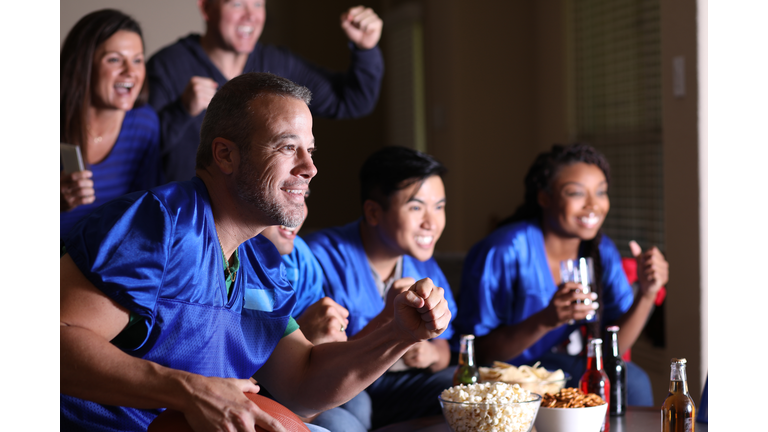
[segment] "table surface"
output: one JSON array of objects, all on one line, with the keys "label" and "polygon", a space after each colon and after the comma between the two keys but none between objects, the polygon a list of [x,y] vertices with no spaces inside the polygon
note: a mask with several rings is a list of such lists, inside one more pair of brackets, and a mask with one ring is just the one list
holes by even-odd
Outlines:
[{"label": "table surface", "polygon": [[[629,407],[625,416],[619,417],[611,417],[610,424],[610,432],[637,432],[656,431],[660,429],[660,408],[656,407]],[[375,432],[451,432],[450,428],[445,421],[444,416],[437,416],[429,417],[393,424],[376,430]],[[707,424],[697,422],[695,425],[695,432],[707,432]]]}]

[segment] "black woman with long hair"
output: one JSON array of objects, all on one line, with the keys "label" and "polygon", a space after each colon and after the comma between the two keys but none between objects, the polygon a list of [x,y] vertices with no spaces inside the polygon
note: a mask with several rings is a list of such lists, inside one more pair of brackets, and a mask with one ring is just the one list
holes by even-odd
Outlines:
[{"label": "black woman with long hair", "polygon": [[[634,241],[630,246],[638,262],[639,292],[634,294],[621,265],[621,257],[614,243],[600,231],[610,207],[608,192],[611,171],[605,157],[589,145],[577,143],[569,146],[556,145],[538,156],[525,178],[525,202],[501,226],[471,249],[465,260],[455,334],[471,333],[476,335],[476,351],[480,364],[502,360],[517,365],[532,365],[538,361],[549,370],[562,369],[573,377],[566,385],[574,386],[586,368],[584,355],[570,355],[563,349],[572,333],[589,320],[587,330],[596,338],[607,325],[620,325],[619,345],[623,352],[631,348],[645,324],[659,290],[668,280],[668,264],[656,246],[644,252]],[[560,261],[590,256],[594,262],[595,283],[590,293],[583,293],[579,284],[572,282],[563,283],[560,274]],[[646,373],[632,362],[628,362],[628,405],[653,405],[650,382]]]}]

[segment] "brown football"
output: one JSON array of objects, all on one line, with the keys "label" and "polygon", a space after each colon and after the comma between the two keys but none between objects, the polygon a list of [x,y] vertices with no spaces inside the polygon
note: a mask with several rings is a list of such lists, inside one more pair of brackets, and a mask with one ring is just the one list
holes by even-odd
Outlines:
[{"label": "brown football", "polygon": [[[244,393],[249,399],[259,406],[260,409],[276,419],[290,432],[309,432],[308,428],[300,418],[290,410],[274,400],[254,393]],[[193,432],[193,430],[182,413],[178,411],[168,409],[163,412],[151,422],[146,432]],[[266,432],[266,430],[256,425],[254,429],[258,432]]]}]

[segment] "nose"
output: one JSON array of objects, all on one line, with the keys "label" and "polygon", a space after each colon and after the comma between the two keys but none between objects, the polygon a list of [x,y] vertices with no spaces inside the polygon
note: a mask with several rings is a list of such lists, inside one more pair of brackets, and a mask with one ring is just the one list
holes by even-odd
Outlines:
[{"label": "nose", "polygon": [[304,148],[300,148],[297,152],[297,163],[293,170],[293,174],[299,176],[308,180],[312,179],[317,173],[317,169],[314,163],[311,155],[309,151]]},{"label": "nose", "polygon": [[434,228],[435,224],[435,218],[436,216],[431,209],[426,209],[421,225],[421,228],[428,230],[430,230]]}]

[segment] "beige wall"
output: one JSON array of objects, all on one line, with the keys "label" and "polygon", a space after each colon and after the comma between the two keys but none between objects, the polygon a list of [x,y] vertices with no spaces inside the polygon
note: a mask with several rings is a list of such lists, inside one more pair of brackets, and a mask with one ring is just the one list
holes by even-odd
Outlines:
[{"label": "beige wall", "polygon": [[202,32],[204,28],[202,19],[197,8],[197,3],[193,0],[133,0],[129,1],[111,0],[60,0],[60,7],[61,43],[78,20],[88,13],[99,9],[110,8],[117,9],[131,16],[138,21],[141,26],[145,41],[145,51],[148,56],[152,54],[162,47],[191,32]]}]

